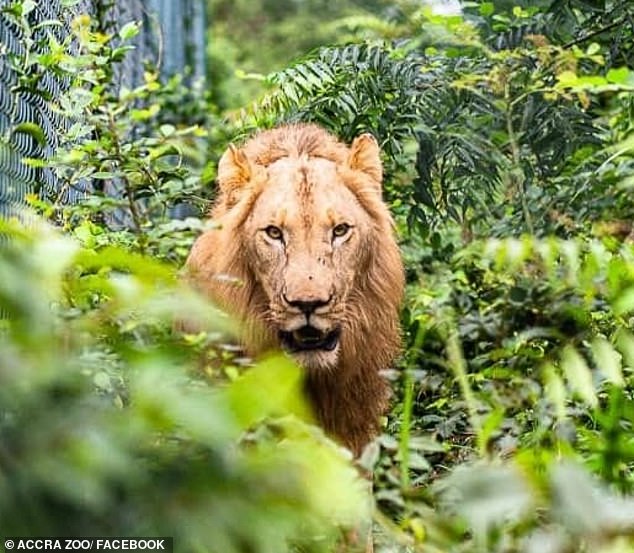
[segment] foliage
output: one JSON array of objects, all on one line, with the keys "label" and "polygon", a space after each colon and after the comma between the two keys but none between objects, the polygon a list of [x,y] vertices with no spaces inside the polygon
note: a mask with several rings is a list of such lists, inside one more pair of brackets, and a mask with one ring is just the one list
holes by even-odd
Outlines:
[{"label": "foliage", "polygon": [[[271,81],[278,88],[251,116],[255,126],[269,125],[281,119],[312,119],[326,125],[347,139],[360,131],[371,131],[378,137],[387,155],[390,197],[406,206],[410,224],[435,225],[448,216],[460,223],[466,238],[489,234],[567,232],[566,221],[575,215],[581,224],[598,213],[583,212],[589,198],[613,192],[613,170],[619,171],[601,145],[617,127],[628,126],[629,110],[619,103],[631,104],[631,75],[625,67],[604,69],[605,61],[599,43],[591,43],[584,51],[575,44],[561,45],[529,30],[535,10],[515,9],[512,17],[496,13],[492,4],[485,4],[471,23],[470,18],[437,16],[423,7],[410,16],[421,24],[421,34],[402,41],[327,48],[272,76]],[[513,41],[497,40],[493,49],[483,35],[492,25],[498,36],[513,32],[518,24],[523,31],[520,37],[516,32]],[[606,110],[592,105],[611,97]],[[535,220],[547,220],[550,224],[536,226]],[[617,116],[605,121],[613,108]],[[414,167],[402,175],[398,169]],[[402,186],[403,182],[413,181],[413,186]],[[593,88],[596,100],[587,92]],[[407,146],[413,140],[417,147]]]},{"label": "foliage", "polygon": [[[411,287],[404,319],[410,331],[406,362],[410,378],[403,383],[415,393],[406,458],[385,436],[386,450],[378,465],[380,491],[376,495],[384,511],[403,520],[403,525],[424,547],[448,548],[463,541],[466,528],[472,530],[474,541],[466,550],[507,551],[584,551],[590,541],[592,551],[629,550],[631,499],[626,495],[632,491],[632,444],[629,430],[631,422],[632,344],[629,291],[632,285],[632,245],[607,246],[598,241],[539,240],[526,236],[521,239],[490,240],[453,253],[428,252],[420,258],[420,247],[409,251],[421,268],[420,282]],[[588,477],[577,465],[583,465],[615,487],[611,492]],[[388,429],[391,435],[404,435],[400,420],[402,405],[396,406],[398,416]],[[601,513],[591,526],[578,521],[590,519]],[[577,494],[586,493],[595,500],[581,500]],[[428,255],[437,258],[430,266]]]},{"label": "foliage", "polygon": [[[114,231],[106,237],[108,241],[132,246],[142,252],[179,260],[187,250],[186,234],[180,243],[165,238],[177,231],[200,229],[199,222],[192,219],[177,223],[171,219],[183,208],[192,215],[200,214],[200,175],[191,168],[202,166],[204,152],[201,140],[206,134],[200,125],[208,123],[205,119],[194,125],[183,125],[182,121],[192,121],[191,114],[177,112],[173,107],[188,99],[179,76],[162,86],[157,73],[149,68],[144,72],[144,82],[133,89],[115,89],[113,82],[114,68],[129,48],[125,43],[136,35],[138,28],[135,24],[126,25],[117,35],[106,35],[93,28],[93,22],[88,16],[80,16],[73,22],[74,34],[68,37],[79,51],[71,55],[69,44],[59,45],[56,50],[38,60],[44,72],[60,65],[72,84],[60,102],[60,114],[72,123],[57,150],[55,158],[44,162],[53,166],[61,184],[54,197],[44,199],[48,202],[47,215],[89,241],[103,239],[100,227]],[[81,191],[90,183],[90,195],[77,206],[67,206],[66,197],[69,191]],[[31,160],[31,164],[42,165],[42,160]],[[198,111],[202,111],[204,105],[199,102]]]}]

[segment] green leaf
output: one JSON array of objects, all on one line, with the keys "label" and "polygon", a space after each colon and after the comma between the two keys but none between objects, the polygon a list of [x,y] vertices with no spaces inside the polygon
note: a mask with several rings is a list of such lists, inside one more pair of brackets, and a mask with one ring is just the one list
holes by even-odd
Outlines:
[{"label": "green leaf", "polygon": [[245,429],[270,416],[281,416],[292,414],[304,419],[311,419],[303,398],[301,369],[285,356],[279,355],[265,359],[233,383],[226,391],[226,396],[239,423]]},{"label": "green leaf", "polygon": [[616,336],[616,345],[623,357],[625,365],[631,370],[634,370],[634,337],[628,330],[620,329]]},{"label": "green leaf", "polygon": [[157,148],[154,148],[150,151],[149,156],[150,160],[155,160],[165,156],[174,155],[180,155],[181,153],[178,148],[175,144],[167,144]]},{"label": "green leaf", "polygon": [[45,160],[37,158],[22,158],[22,163],[30,167],[37,168],[43,168],[48,166],[49,164],[50,163]]},{"label": "green leaf", "polygon": [[136,47],[128,45],[129,46],[122,46],[112,49],[111,59],[116,62],[123,61],[125,58],[126,53],[132,51]]},{"label": "green leaf", "polygon": [[[555,466],[551,471],[551,479],[552,493],[558,500],[554,503],[555,515],[558,520],[566,520],[568,529],[575,533],[582,532],[586,535],[601,535],[613,532],[621,533],[626,528],[631,528],[634,523],[634,502],[630,496],[618,494],[603,484],[588,471],[581,466],[568,462],[564,462]],[[631,551],[631,544],[623,542],[621,548],[616,540],[617,547],[610,547],[609,550],[619,553],[625,553]]]},{"label": "green leaf", "polygon": [[447,477],[436,485],[436,489],[440,492],[442,500],[446,507],[464,517],[476,536],[480,539],[489,532],[503,523],[519,519],[522,514],[530,510],[533,502],[527,485],[521,473],[511,465],[485,464],[468,467],[464,465],[460,466]]},{"label": "green leaf", "polygon": [[504,419],[505,412],[503,408],[499,407],[491,411],[485,418],[480,430],[480,439],[484,444],[488,444],[490,440],[499,429]]},{"label": "green leaf", "polygon": [[78,252],[75,262],[86,272],[95,272],[110,269],[133,274],[148,284],[153,285],[159,283],[173,283],[176,278],[173,268],[153,259],[115,247],[110,246],[100,250],[97,254],[89,250],[82,250]]},{"label": "green leaf", "polygon": [[25,122],[19,124],[13,128],[13,133],[22,133],[26,134],[30,136],[42,147],[46,145],[47,141],[46,136],[42,128],[38,125],[34,123],[30,122]]},{"label": "green leaf", "polygon": [[567,415],[566,406],[566,392],[564,383],[558,374],[555,366],[551,364],[547,364],[542,369],[544,376],[545,391],[547,399],[551,402],[555,409],[555,412],[558,420],[561,421],[565,419]]},{"label": "green leaf", "polygon": [[96,242],[95,237],[93,232],[94,224],[88,221],[85,221],[79,225],[73,230],[73,234],[80,242],[84,247],[91,248],[95,246]]},{"label": "green leaf", "polygon": [[112,391],[112,386],[110,376],[106,372],[102,371],[94,375],[93,379],[95,386],[103,390],[108,391]]},{"label": "green leaf", "polygon": [[578,83],[578,76],[574,72],[569,70],[565,70],[555,76],[557,80],[561,85],[567,86],[571,86]]},{"label": "green leaf", "polygon": [[495,7],[493,2],[483,2],[479,7],[479,14],[485,17],[491,16],[495,11]]},{"label": "green leaf", "polygon": [[628,287],[624,292],[619,295],[613,303],[612,307],[615,314],[620,316],[630,312],[634,310],[634,287]]},{"label": "green leaf", "polygon": [[146,427],[161,431],[170,431],[179,427],[189,435],[208,444],[214,444],[223,440],[234,439],[240,432],[223,404],[208,390],[198,390],[186,386],[180,374],[169,364],[167,356],[151,358],[147,357],[138,363],[130,382],[130,391],[134,398],[136,411],[143,417]]},{"label": "green leaf", "polygon": [[580,250],[579,245],[576,241],[570,240],[564,240],[560,246],[560,251],[567,268],[567,275],[569,282],[576,285],[578,281],[580,272]]},{"label": "green leaf", "polygon": [[570,462],[566,462],[555,466],[552,470],[551,476],[553,489],[558,499],[556,507],[560,512],[560,516],[564,517],[576,529],[591,529],[596,531],[600,523],[597,514],[603,512],[601,503],[597,493],[596,483],[588,472]]},{"label": "green leaf", "polygon": [[621,366],[621,356],[606,339],[597,337],[592,341],[591,346],[594,359],[598,369],[604,374],[608,381],[618,386],[624,386],[624,381]]},{"label": "green leaf", "polygon": [[99,172],[91,173],[90,177],[94,179],[103,180],[107,180],[116,178],[124,176],[124,174],[120,172],[104,171]]},{"label": "green leaf", "polygon": [[33,0],[23,0],[21,3],[21,13],[22,17],[26,17],[30,12],[34,10],[37,5],[35,1]]},{"label": "green leaf", "polygon": [[162,136],[167,137],[171,136],[175,133],[176,129],[174,125],[168,124],[164,124],[159,127],[159,131]]},{"label": "green leaf", "polygon": [[618,84],[627,84],[630,79],[631,74],[630,70],[626,67],[622,67],[618,68],[613,68],[608,71],[606,75],[607,82]]},{"label": "green leaf", "polygon": [[131,39],[139,33],[140,28],[138,22],[129,22],[122,27],[119,31],[119,35],[121,39],[125,41]]},{"label": "green leaf", "polygon": [[593,383],[592,374],[585,360],[577,350],[571,346],[566,346],[561,355],[561,366],[568,382],[572,388],[579,396],[583,400],[592,407],[596,406],[598,402]]}]

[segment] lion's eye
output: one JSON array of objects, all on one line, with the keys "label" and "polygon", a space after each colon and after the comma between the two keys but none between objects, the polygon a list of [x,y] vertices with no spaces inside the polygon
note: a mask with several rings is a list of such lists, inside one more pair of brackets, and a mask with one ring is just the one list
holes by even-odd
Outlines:
[{"label": "lion's eye", "polygon": [[271,239],[276,240],[282,240],[283,236],[282,230],[280,228],[273,225],[270,225],[264,229],[266,233]]},{"label": "lion's eye", "polygon": [[342,223],[337,225],[332,229],[332,231],[333,237],[337,238],[345,236],[350,230],[351,226],[346,223]]}]

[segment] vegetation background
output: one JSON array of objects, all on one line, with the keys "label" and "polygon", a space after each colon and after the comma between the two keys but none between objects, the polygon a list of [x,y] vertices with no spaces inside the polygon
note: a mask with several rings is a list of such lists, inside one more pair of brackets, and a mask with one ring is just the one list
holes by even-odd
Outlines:
[{"label": "vegetation background", "polygon": [[[52,166],[68,189],[90,181],[93,192],[76,206],[36,194],[30,199],[34,212],[1,223],[6,242],[0,253],[0,306],[4,312],[0,366],[0,524],[3,535],[171,535],[179,551],[242,552],[331,551],[342,529],[368,517],[368,501],[348,457],[315,428],[301,399],[301,373],[281,356],[249,364],[231,344],[232,322],[178,284],[177,272],[195,235],[204,228],[203,214],[214,191],[215,164],[229,141],[282,121],[315,120],[346,140],[371,131],[382,144],[386,173],[385,196],[397,219],[409,279],[403,317],[405,346],[400,365],[387,373],[396,393],[381,436],[360,461],[374,472],[374,532],[378,552],[436,552],[617,553],[634,551],[634,334],[634,261],[631,190],[634,185],[634,7],[629,0],[563,0],[423,3],[411,0],[210,0],[209,80],[204,95],[179,76],[163,82],[149,62],[142,86],[112,91],[112,76],[139,30],[135,21],[113,31],[86,16],[76,19],[67,44],[47,40],[9,61],[23,72],[19,85],[37,95],[42,72],[55,70],[71,83],[57,109],[72,122],[53,160],[26,160],[26,164]],[[182,336],[171,332],[171,320],[183,315],[199,319],[204,332]],[[29,38],[28,0],[2,5]],[[37,127],[23,125],[11,131],[42,139]]]}]

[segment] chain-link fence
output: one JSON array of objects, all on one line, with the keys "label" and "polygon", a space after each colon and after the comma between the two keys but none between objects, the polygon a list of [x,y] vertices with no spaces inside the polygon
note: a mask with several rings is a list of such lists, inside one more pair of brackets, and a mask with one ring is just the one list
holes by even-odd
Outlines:
[{"label": "chain-link fence", "polygon": [[[188,66],[191,79],[202,79],[205,71],[205,0],[80,0],[76,2],[62,0],[32,1],[31,8],[26,16],[29,27],[33,30],[31,47],[35,54],[45,41],[44,33],[52,33],[60,44],[71,33],[71,23],[75,17],[84,13],[99,18],[101,27],[116,29],[131,21],[142,22],[142,31],[135,39],[135,49],[130,51],[114,77],[117,85],[133,86],[142,82],[144,62],[148,60],[159,67],[164,75],[184,72]],[[16,11],[25,1],[0,0],[0,215],[12,213],[15,208],[25,204],[26,196],[37,191],[48,197],[57,195],[59,184],[53,171],[24,164],[24,158],[45,159],[55,151],[59,137],[71,124],[51,107],[69,86],[68,80],[50,71],[43,74],[38,82],[37,93],[25,90],[20,85],[20,69],[12,60],[23,59],[27,47],[23,28],[16,21]],[[63,200],[73,202],[83,191],[75,189],[64,192]],[[12,132],[17,128],[29,129],[30,124],[38,132]]]}]

